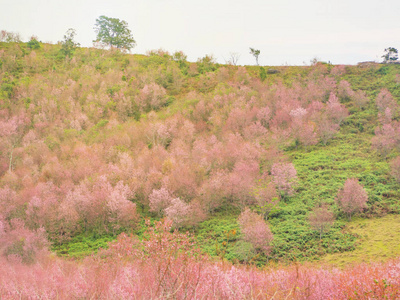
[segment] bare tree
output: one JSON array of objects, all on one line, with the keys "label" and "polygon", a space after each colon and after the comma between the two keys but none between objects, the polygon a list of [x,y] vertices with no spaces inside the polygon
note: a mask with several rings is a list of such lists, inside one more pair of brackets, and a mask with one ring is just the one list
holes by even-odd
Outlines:
[{"label": "bare tree", "polygon": [[322,239],[322,235],[324,232],[329,230],[335,219],[333,212],[329,209],[327,205],[321,205],[321,206],[314,208],[312,212],[310,214],[308,218],[309,221],[312,228],[320,233],[320,239]]},{"label": "bare tree", "polygon": [[236,52],[231,52],[230,55],[230,57],[228,61],[227,60],[227,64],[228,64],[236,66],[240,57],[240,54]]}]

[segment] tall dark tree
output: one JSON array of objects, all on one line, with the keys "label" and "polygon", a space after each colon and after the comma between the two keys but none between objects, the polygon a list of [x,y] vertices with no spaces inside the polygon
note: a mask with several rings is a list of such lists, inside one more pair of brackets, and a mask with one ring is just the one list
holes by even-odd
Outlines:
[{"label": "tall dark tree", "polygon": [[119,49],[129,50],[133,48],[136,44],[131,32],[126,21],[122,21],[117,18],[111,18],[104,16],[100,16],[97,20],[94,28],[97,35],[96,39],[92,42],[100,42],[105,44],[111,47],[115,47]]},{"label": "tall dark tree", "polygon": [[389,48],[384,49],[385,53],[382,57],[383,58],[385,63],[390,63],[398,60],[398,51],[397,49],[393,47],[389,47]]}]

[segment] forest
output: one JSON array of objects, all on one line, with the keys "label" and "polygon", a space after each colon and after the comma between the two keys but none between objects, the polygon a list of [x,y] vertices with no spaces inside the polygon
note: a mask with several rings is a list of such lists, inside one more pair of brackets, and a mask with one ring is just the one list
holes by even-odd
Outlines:
[{"label": "forest", "polygon": [[[398,299],[400,295],[400,227],[400,65],[372,63],[353,65],[337,65],[316,61],[311,66],[240,66],[216,63],[210,54],[190,63],[184,53],[155,50],[144,55],[123,53],[118,49],[77,48],[67,53],[62,44],[31,42],[0,42],[0,275],[0,298],[5,299],[278,299]],[[374,238],[388,238],[375,247]]]}]

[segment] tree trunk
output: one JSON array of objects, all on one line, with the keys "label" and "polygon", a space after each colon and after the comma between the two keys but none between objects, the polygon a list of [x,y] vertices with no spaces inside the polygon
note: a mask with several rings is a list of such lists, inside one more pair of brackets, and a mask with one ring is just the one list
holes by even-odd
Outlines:
[{"label": "tree trunk", "polygon": [[13,153],[14,145],[12,145],[10,155],[9,168],[9,172],[12,172],[12,165]]}]

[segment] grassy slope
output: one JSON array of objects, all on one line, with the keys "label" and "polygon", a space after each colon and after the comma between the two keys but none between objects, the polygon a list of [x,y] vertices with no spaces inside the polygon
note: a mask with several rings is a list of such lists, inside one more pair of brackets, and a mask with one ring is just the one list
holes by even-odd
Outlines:
[{"label": "grassy slope", "polygon": [[[355,109],[351,103],[345,103],[351,114],[343,125],[338,135],[326,145],[319,144],[308,148],[290,148],[285,151],[295,165],[300,179],[296,195],[280,203],[280,209],[273,213],[269,221],[275,237],[275,249],[271,256],[281,260],[305,260],[316,259],[328,253],[323,260],[341,265],[353,261],[362,261],[365,257],[377,260],[386,258],[396,254],[395,245],[400,244],[400,237],[395,230],[390,233],[391,228],[397,228],[399,222],[392,216],[376,219],[358,219],[349,223],[339,214],[334,201],[337,192],[347,178],[357,177],[367,190],[370,200],[369,204],[370,208],[362,217],[374,217],[388,213],[400,213],[399,197],[400,186],[388,175],[389,169],[388,163],[371,150],[370,141],[374,134],[374,130],[377,125],[377,112],[373,101],[381,88],[387,88],[400,101],[400,84],[394,80],[396,74],[400,73],[400,66],[378,66],[369,68],[349,67],[346,74],[341,78],[349,81],[355,90],[360,89],[365,90],[372,101],[365,110]],[[199,226],[194,232],[202,246],[208,253],[235,260],[235,247],[239,234],[236,221],[239,211],[233,208],[224,208]],[[331,230],[320,241],[317,233],[311,230],[307,221],[307,213],[319,202],[325,202],[333,204],[339,218]],[[89,233],[88,236],[77,236],[69,243],[53,248],[60,253],[79,257],[91,253],[94,249],[105,246],[107,241],[116,237],[108,236],[96,236]],[[159,116],[167,116],[190,108],[197,101],[185,99],[185,95],[199,78],[190,78],[180,94],[171,93],[175,99],[169,107],[159,112]],[[49,69],[64,71],[62,61],[57,65],[57,46],[46,45],[43,49],[37,51],[40,58],[47,61],[43,65],[43,71]],[[310,71],[303,67],[281,67],[282,74],[269,75],[268,80],[273,81],[279,78],[288,83],[299,74],[304,77]],[[129,58],[136,60],[142,68],[156,68],[167,65],[163,58],[155,56],[149,57],[135,55]],[[96,68],[101,72],[110,68],[119,68],[119,64],[123,64],[125,56],[116,56],[96,61]],[[258,76],[258,67],[248,67],[248,72],[253,76]],[[28,80],[29,75],[18,75],[19,84],[23,84],[24,78]],[[76,68],[70,72],[72,77],[82,69]],[[395,157],[398,153],[392,152],[388,159]],[[334,253],[356,249],[352,252]],[[91,56],[99,54],[93,50]],[[9,44],[2,44],[4,50]],[[368,241],[363,237],[368,233]],[[90,55],[84,59],[91,60]]]},{"label": "grassy slope", "polygon": [[[379,241],[382,237],[380,226],[385,221],[385,228],[389,228],[394,221],[393,217],[386,217],[379,219],[365,219],[349,223],[339,212],[333,200],[347,178],[358,178],[368,191],[370,209],[362,216],[371,217],[399,212],[400,185],[388,175],[389,169],[388,162],[372,151],[370,141],[373,136],[376,125],[377,113],[372,100],[368,107],[363,110],[353,108],[351,103],[346,103],[351,113],[341,128],[340,133],[326,145],[320,144],[306,148],[290,148],[285,151],[292,159],[296,167],[300,181],[295,195],[280,204],[280,209],[271,215],[270,222],[275,238],[275,249],[272,256],[280,260],[310,260],[322,258],[322,262],[326,262],[341,266],[353,262],[359,262],[364,260],[365,255],[375,260],[388,259],[391,246],[385,251],[376,250],[375,244],[366,243],[363,237],[368,230],[370,239]],[[240,212],[232,207],[221,210],[198,227],[194,232],[204,250],[210,254],[236,260],[235,246],[240,234],[236,220]],[[332,229],[319,240],[318,234],[310,229],[307,220],[307,213],[319,202],[331,203],[339,217]],[[381,74],[374,71],[375,76],[371,75],[369,70],[361,72],[355,69],[358,74],[349,73],[346,77],[356,89],[361,87],[369,93],[370,98],[374,99],[380,88],[390,85],[392,81],[387,79],[390,74]],[[99,246],[104,246],[107,238],[103,237],[97,242],[98,237],[78,237],[69,244],[57,249],[61,253],[67,253],[78,257],[89,253]],[[188,103],[183,98],[177,97],[177,101],[164,112],[168,114],[190,107],[192,103]],[[399,244],[400,234],[392,237],[391,244]],[[391,91],[395,96],[398,91],[397,86],[392,86]],[[361,229],[360,223],[370,224]],[[265,259],[258,257],[258,261],[262,264]],[[392,158],[397,153],[392,153]]]},{"label": "grassy slope", "polygon": [[[389,88],[393,95],[399,98],[400,86],[394,83],[393,76],[399,71],[397,67],[390,67],[384,66],[377,69],[361,70],[353,66],[345,77],[352,85],[354,89],[362,89],[366,91],[371,100],[368,106],[363,109],[354,108],[351,102],[346,104],[351,113],[342,126],[339,134],[326,145],[319,144],[308,148],[288,149],[284,151],[290,156],[298,171],[299,183],[296,195],[280,203],[280,209],[271,216],[270,220],[271,228],[275,236],[275,249],[271,256],[281,260],[307,260],[318,259],[326,254],[333,259],[325,261],[335,262],[334,257],[347,257],[346,262],[355,261],[363,261],[365,243],[361,243],[360,235],[356,230],[351,230],[353,223],[349,223],[340,213],[335,204],[335,199],[337,192],[343,185],[347,178],[358,178],[369,194],[369,208],[362,217],[370,218],[400,212],[400,186],[389,174],[389,168],[388,161],[371,150],[371,139],[374,135],[374,130],[377,125],[377,111],[373,100],[381,88]],[[238,229],[234,215],[230,216],[216,216],[205,222],[201,226],[198,234],[205,250],[214,255],[221,253],[221,247],[227,252],[220,254],[228,258],[235,258],[234,247],[236,241],[229,232]],[[338,219],[332,229],[319,241],[317,234],[311,230],[307,221],[307,214],[314,206],[321,202],[332,204],[336,212]],[[372,229],[380,226],[380,220],[388,220],[386,225],[390,228],[391,216],[384,219],[370,219],[362,221],[371,225],[370,235],[373,240],[380,240],[380,231]],[[371,245],[365,251],[371,253],[370,258],[383,259],[388,257],[387,252],[373,251],[375,246]],[[394,235],[392,243],[400,243],[400,235]],[[396,156],[395,152],[388,158]]]},{"label": "grassy slope", "polygon": [[329,254],[322,258],[320,263],[324,263],[339,267],[348,266],[354,264],[366,262],[379,262],[400,256],[400,215],[388,215],[381,218],[367,219],[356,218],[349,223],[346,227],[346,230],[357,235],[359,244],[354,251],[350,252],[342,253]]}]

